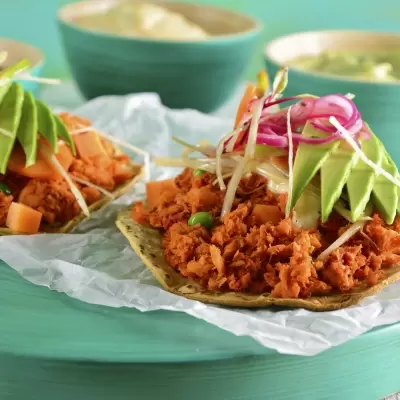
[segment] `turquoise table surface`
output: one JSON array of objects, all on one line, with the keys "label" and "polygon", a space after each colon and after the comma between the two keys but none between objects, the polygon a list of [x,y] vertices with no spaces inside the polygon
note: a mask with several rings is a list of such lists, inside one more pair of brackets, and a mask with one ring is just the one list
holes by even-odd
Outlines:
[{"label": "turquoise table surface", "polygon": [[279,400],[291,399],[302,400],[377,400],[400,389],[399,369],[400,365],[400,324],[370,332],[357,339],[313,357],[284,356],[263,347],[248,337],[238,337],[182,313],[168,312],[154,312],[144,313],[126,308],[116,309],[86,304],[43,287],[35,286],[23,280],[9,267],[0,263],[0,399],[5,400],[39,400],[101,399],[126,400],[130,399],[225,400]]}]

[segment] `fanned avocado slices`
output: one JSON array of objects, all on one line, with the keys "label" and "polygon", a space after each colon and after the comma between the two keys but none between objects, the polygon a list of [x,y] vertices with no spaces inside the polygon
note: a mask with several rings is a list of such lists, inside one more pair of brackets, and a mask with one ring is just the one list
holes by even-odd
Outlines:
[{"label": "fanned avocado slices", "polygon": [[[338,147],[340,142],[338,140],[325,144],[312,144],[300,143],[297,150],[293,168],[293,184],[292,193],[289,200],[290,202],[289,207],[292,209],[307,186],[320,169],[321,167],[331,154]],[[302,135],[309,137],[322,137],[326,134],[313,127],[310,122],[307,122],[303,130]]]},{"label": "fanned avocado slices", "polygon": [[54,120],[55,118],[57,136],[65,141],[71,148],[71,150],[74,156],[76,154],[75,145],[75,144],[68,130],[63,122],[60,118],[59,116],[53,114]]},{"label": "fanned avocado slices", "polygon": [[321,181],[321,221],[326,222],[333,209],[335,204],[342,194],[343,189],[347,181],[353,167],[358,159],[357,153],[347,146],[347,142],[342,142],[330,155],[323,164],[320,171]]},{"label": "fanned avocado slices", "polygon": [[57,153],[58,149],[57,140],[58,142],[57,135],[57,128],[55,119],[52,112],[49,107],[40,100],[36,100],[37,113],[39,134],[45,138],[48,142],[53,152]]},{"label": "fanned avocado slices", "polygon": [[[374,203],[381,214],[384,218],[386,223],[392,224],[395,218],[398,204],[398,191],[399,187],[395,185],[382,175],[378,175],[375,179],[374,185],[372,191]],[[396,166],[390,162],[388,158],[385,153],[381,165],[381,167],[395,177],[398,173]]]},{"label": "fanned avocado slices", "polygon": [[[353,222],[357,221],[369,208],[376,207],[388,224],[392,224],[396,215],[400,210],[400,188],[383,176],[379,174],[362,160],[354,150],[349,147],[346,141],[341,140],[336,141],[321,145],[310,145],[302,143],[298,146],[293,169],[293,185],[290,208],[293,209],[305,189],[316,174],[320,170],[321,202],[321,222],[326,222],[340,197],[344,195],[343,189],[347,187],[347,196],[350,207],[350,217]],[[360,141],[361,149],[368,159],[385,170],[393,176],[399,176],[397,168],[386,151],[383,145],[371,131],[371,137]],[[303,135],[310,137],[323,137],[323,133],[312,127],[308,122],[303,131]]]},{"label": "fanned avocado slices", "polygon": [[29,67],[29,62],[25,59],[11,66],[0,72],[0,128],[5,133],[0,135],[0,173],[4,174],[17,137],[23,149],[26,157],[26,167],[33,165],[36,162],[39,133],[50,145],[53,152],[57,153],[58,148],[57,144],[59,138],[63,140],[70,145],[73,154],[75,154],[75,146],[72,138],[67,128],[62,120],[50,110],[48,106],[39,100],[35,99],[31,93],[25,92],[20,84],[12,81],[15,73]]},{"label": "fanned avocado slices", "polygon": [[2,136],[0,148],[0,173],[3,174],[6,172],[8,161],[13,148],[21,115],[23,99],[24,99],[24,93],[23,89],[19,84],[14,82],[9,88],[0,104],[0,114],[1,128],[13,135],[10,137],[3,135]]},{"label": "fanned avocado slices", "polygon": [[[371,196],[372,190],[374,186],[376,175],[375,171],[360,159],[352,169],[347,181],[347,192],[348,194],[352,221],[357,221],[362,215]],[[370,139],[361,140],[361,148],[368,159],[380,166],[382,162],[384,154],[384,149],[373,134]]]},{"label": "fanned avocado slices", "polygon": [[17,137],[25,153],[26,159],[26,168],[32,165],[36,162],[37,144],[38,121],[35,101],[32,94],[29,92],[25,92],[24,94],[21,117],[17,132]]}]

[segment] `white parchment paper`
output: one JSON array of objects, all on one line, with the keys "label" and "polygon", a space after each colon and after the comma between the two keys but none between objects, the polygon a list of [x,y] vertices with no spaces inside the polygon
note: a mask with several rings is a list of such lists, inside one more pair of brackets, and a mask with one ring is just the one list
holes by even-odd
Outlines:
[{"label": "white parchment paper", "polygon": [[[313,355],[351,339],[375,327],[400,321],[400,284],[392,285],[376,296],[365,300],[360,306],[333,312],[315,313],[304,310],[240,310],[207,305],[176,296],[162,290],[129,246],[114,224],[116,213],[120,207],[143,195],[145,187],[140,183],[133,191],[105,209],[93,215],[91,220],[81,225],[76,234],[0,237],[0,258],[34,284],[45,286],[86,302],[114,307],[134,307],[144,312],[161,309],[184,312],[238,335],[249,335],[263,345],[285,354]],[[214,142],[231,128],[232,119],[204,115],[190,110],[172,111],[163,107],[156,95],[145,94],[123,97],[107,97],[93,100],[76,112],[91,119],[96,127],[125,139],[157,155],[180,154],[181,148],[170,141],[172,134],[191,142],[196,142],[205,138]],[[153,168],[152,179],[175,175],[178,171]]]}]

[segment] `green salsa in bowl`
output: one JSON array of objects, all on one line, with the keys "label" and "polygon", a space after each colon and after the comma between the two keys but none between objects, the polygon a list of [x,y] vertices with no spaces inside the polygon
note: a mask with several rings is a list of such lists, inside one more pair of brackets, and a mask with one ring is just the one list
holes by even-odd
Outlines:
[{"label": "green salsa in bowl", "polygon": [[397,165],[400,165],[400,136],[397,132],[400,126],[400,115],[397,111],[400,107],[400,34],[384,33],[361,31],[311,31],[288,35],[274,40],[267,44],[265,48],[265,60],[268,72],[272,76],[283,66],[287,66],[289,70],[289,82],[286,92],[288,96],[304,93],[311,93],[321,96],[331,93],[350,93],[356,96],[354,100],[360,112],[365,116],[375,133],[382,140]]},{"label": "green salsa in bowl", "polygon": [[400,48],[397,50],[379,51],[342,51],[338,50],[332,51],[328,51],[315,55],[301,55],[288,62],[289,67],[305,71],[321,73],[333,75],[340,77],[346,77],[358,80],[367,80],[373,82],[400,82]]}]

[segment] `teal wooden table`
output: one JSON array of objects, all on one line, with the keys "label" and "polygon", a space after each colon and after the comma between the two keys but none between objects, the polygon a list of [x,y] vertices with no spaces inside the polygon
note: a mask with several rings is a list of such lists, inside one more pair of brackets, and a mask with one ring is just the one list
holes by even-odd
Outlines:
[{"label": "teal wooden table", "polygon": [[151,400],[155,399],[190,400],[291,400],[377,400],[400,389],[399,369],[400,365],[400,324],[373,331],[357,339],[313,357],[285,356],[263,347],[248,337],[238,337],[185,314],[170,312],[154,312],[144,313],[126,308],[116,309],[86,304],[43,287],[35,286],[24,280],[6,265],[0,263],[0,399],[5,400],[69,400],[74,399]]}]

